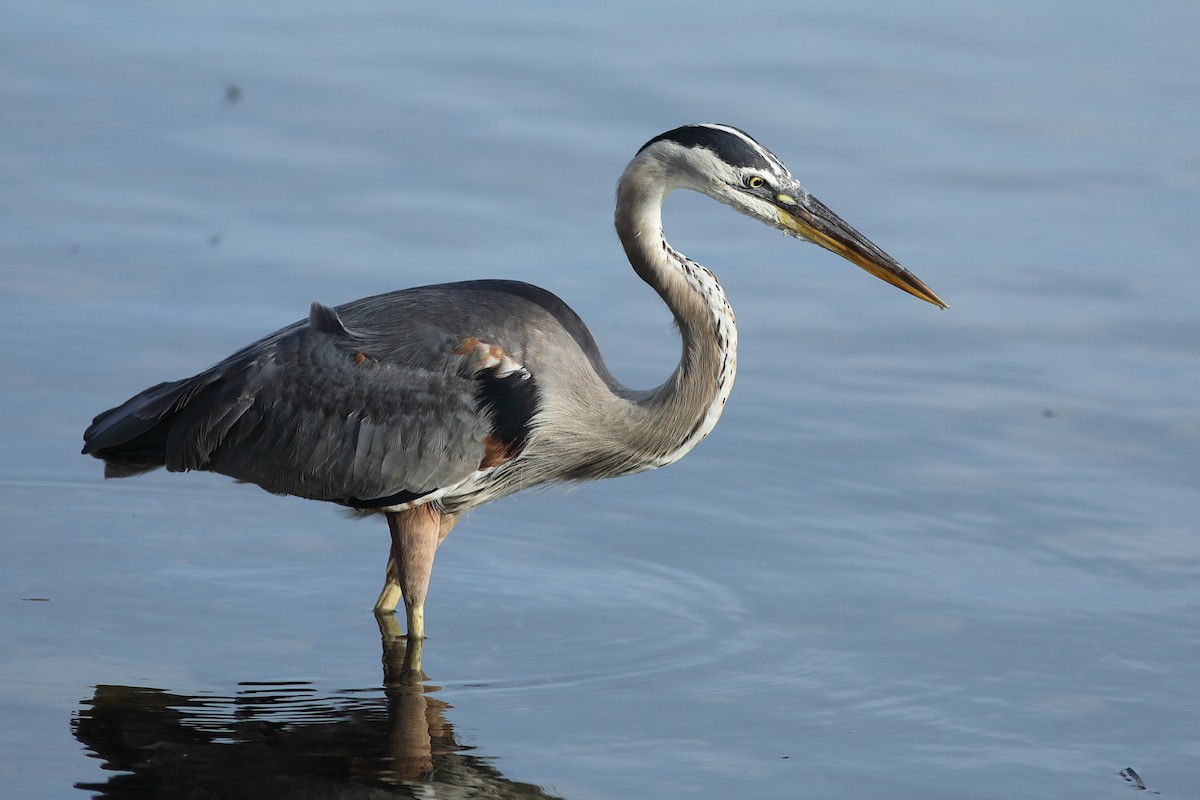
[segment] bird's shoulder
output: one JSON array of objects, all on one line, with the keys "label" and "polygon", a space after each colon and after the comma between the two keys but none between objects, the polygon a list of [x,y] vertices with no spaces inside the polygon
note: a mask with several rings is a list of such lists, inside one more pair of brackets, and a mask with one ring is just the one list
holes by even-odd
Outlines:
[{"label": "bird's shoulder", "polygon": [[582,350],[589,358],[600,355],[594,339],[577,313],[553,292],[528,283],[509,280],[476,280],[416,287],[363,298],[332,308],[344,331],[330,325],[329,331],[351,336],[373,348],[380,359],[401,363],[420,363],[428,358],[438,358],[449,345],[453,351],[469,338],[495,345],[523,363],[544,348],[566,346]]}]

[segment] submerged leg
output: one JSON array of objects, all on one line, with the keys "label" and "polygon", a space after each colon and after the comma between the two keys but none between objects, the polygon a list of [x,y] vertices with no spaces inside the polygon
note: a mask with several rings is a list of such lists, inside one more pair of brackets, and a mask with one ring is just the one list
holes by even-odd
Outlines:
[{"label": "submerged leg", "polygon": [[423,607],[436,548],[457,519],[456,515],[444,514],[431,503],[411,509],[386,513],[392,540],[385,584],[375,605],[375,613],[389,613],[395,609],[400,599],[404,600],[408,629],[408,637],[415,639],[423,638]]}]

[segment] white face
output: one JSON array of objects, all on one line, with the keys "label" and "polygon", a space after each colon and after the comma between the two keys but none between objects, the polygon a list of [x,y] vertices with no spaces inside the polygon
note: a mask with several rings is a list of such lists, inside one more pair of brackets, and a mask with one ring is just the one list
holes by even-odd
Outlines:
[{"label": "white face", "polygon": [[793,235],[798,235],[798,231],[784,222],[780,215],[781,208],[807,203],[809,194],[775,156],[741,132],[721,126],[705,126],[726,140],[721,143],[728,160],[713,149],[703,146],[685,146],[668,139],[655,142],[643,151],[642,156],[653,158],[660,163],[669,191],[678,188],[700,192],[732,207],[740,212]]}]

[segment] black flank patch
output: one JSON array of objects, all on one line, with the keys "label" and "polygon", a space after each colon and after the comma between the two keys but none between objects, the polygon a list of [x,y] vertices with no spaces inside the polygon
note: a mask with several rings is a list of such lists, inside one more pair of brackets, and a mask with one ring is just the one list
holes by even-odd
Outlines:
[{"label": "black flank patch", "polygon": [[535,379],[522,372],[515,372],[499,377],[494,369],[481,370],[475,374],[476,396],[482,407],[489,415],[492,421],[492,433],[504,446],[507,451],[515,455],[525,446],[532,426],[532,420],[540,405],[540,399]]}]

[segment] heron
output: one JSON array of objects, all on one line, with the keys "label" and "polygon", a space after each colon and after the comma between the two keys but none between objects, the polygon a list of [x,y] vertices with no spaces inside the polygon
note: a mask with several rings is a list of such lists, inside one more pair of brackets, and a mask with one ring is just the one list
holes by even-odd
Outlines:
[{"label": "heron", "polygon": [[664,236],[661,213],[666,195],[680,188],[702,193],[789,235],[817,244],[904,291],[943,309],[948,307],[933,290],[808,192],[777,157],[744,131],[726,124],[688,124],[653,137],[637,151],[617,182],[615,229],[634,272],[660,295],[674,319],[682,345],[681,361],[661,385],[644,391],[628,388],[612,376],[587,325],[560,297],[529,283],[493,279],[428,285],[372,296],[333,307],[313,302],[307,318],[276,331],[193,377],[157,384],[96,417],[84,434],[84,453],[103,460],[105,477],[129,477],[163,467],[170,471],[208,470],[282,494],[335,503],[363,514],[385,516],[391,540],[383,588],[374,606],[378,615],[391,615],[403,600],[409,639],[425,637],[424,608],[435,552],[461,515],[482,504],[531,487],[628,475],[672,464],[713,431],[729,396],[735,377],[737,333],[733,311],[714,273],[673,248]]}]

